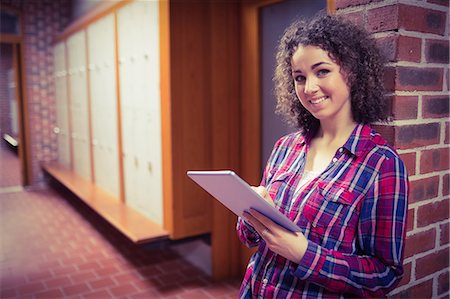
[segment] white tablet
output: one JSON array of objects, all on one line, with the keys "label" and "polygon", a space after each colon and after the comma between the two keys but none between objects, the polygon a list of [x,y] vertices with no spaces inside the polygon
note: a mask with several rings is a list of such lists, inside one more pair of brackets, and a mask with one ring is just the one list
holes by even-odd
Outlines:
[{"label": "white tablet", "polygon": [[266,216],[279,225],[293,232],[300,231],[300,228],[296,225],[282,213],[268,203],[243,180],[231,170],[223,170],[219,171],[188,171],[187,175],[199,185],[224,205],[238,216],[242,216],[244,211],[249,210],[252,208]]}]

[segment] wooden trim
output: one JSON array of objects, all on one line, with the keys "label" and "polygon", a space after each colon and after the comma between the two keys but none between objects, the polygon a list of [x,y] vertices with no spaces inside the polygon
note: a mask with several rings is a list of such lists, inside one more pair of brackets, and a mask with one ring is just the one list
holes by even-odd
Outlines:
[{"label": "wooden trim", "polygon": [[19,95],[18,100],[19,114],[19,126],[20,138],[19,145],[20,161],[22,169],[22,181],[24,186],[30,185],[33,180],[33,168],[31,156],[31,143],[29,127],[29,115],[27,101],[26,75],[25,62],[25,58],[23,52],[23,43],[17,44],[18,53],[18,57],[17,61],[19,64],[17,71],[19,73],[17,85],[21,87],[18,88]]},{"label": "wooden trim", "polygon": [[13,67],[15,71],[16,81],[16,98],[18,109],[19,144],[18,149],[21,171],[21,181],[24,186],[31,184],[33,179],[33,170],[31,160],[30,136],[29,131],[29,116],[27,102],[26,74],[25,59],[23,52],[23,39],[22,35],[24,23],[21,11],[18,9],[3,3],[0,8],[2,11],[6,11],[14,13],[18,15],[19,23],[19,34],[0,34],[0,42],[10,44],[12,44],[13,50]]},{"label": "wooden trim", "polygon": [[170,17],[170,5],[169,1],[159,1],[159,8],[160,43],[160,80],[161,112],[162,146],[162,165],[163,187],[163,204],[164,228],[173,235],[174,229],[173,180],[172,153],[172,132],[171,93],[171,70]]},{"label": "wooden trim", "polygon": [[1,33],[0,36],[0,42],[3,43],[13,43],[11,44],[17,43],[21,43],[22,41],[22,36],[10,34]]},{"label": "wooden trim", "polygon": [[19,98],[20,104],[20,110],[19,114],[21,118],[21,122],[20,123],[22,127],[20,129],[21,134],[19,147],[23,148],[22,149],[23,153],[21,161],[22,167],[22,173],[23,179],[22,179],[24,186],[31,185],[33,181],[33,169],[31,144],[29,111],[28,105],[27,82],[27,74],[25,64],[25,60],[23,38],[24,19],[21,12],[19,10],[20,34],[21,41],[18,45],[19,53],[19,60],[20,66],[17,71],[20,71],[20,94]]},{"label": "wooden trim", "polygon": [[71,83],[69,71],[70,67],[70,60],[69,58],[68,43],[66,39],[64,42],[65,59],[66,79],[67,101],[67,114],[68,130],[69,148],[69,152],[70,162],[69,166],[70,170],[74,170],[74,153],[72,135],[72,125],[71,102],[72,102],[71,95]]},{"label": "wooden trim", "polygon": [[[241,140],[240,156],[241,162],[241,176],[248,182],[253,185],[259,185],[261,173],[261,116],[260,73],[260,62],[259,17],[260,5],[243,3],[241,10],[241,60],[247,63],[241,63]],[[239,265],[243,273],[252,254],[256,250],[247,248],[241,244],[240,249],[240,261]]]},{"label": "wooden trim", "polygon": [[93,138],[92,117],[92,103],[90,85],[90,72],[89,67],[90,63],[89,48],[88,32],[85,28],[84,32],[85,46],[85,52],[86,58],[85,62],[86,76],[86,82],[87,102],[88,124],[88,139],[87,141],[89,146],[90,164],[90,172],[91,182],[95,183],[95,169],[93,144],[92,142]]},{"label": "wooden trim", "polygon": [[335,0],[327,0],[327,13],[330,15],[334,15],[336,12]]},{"label": "wooden trim", "polygon": [[168,233],[159,225],[153,222],[143,215],[119,201],[111,194],[96,186],[94,183],[90,182],[71,171],[57,164],[44,164],[43,168],[45,172],[58,181],[73,193],[80,199],[132,241],[139,244],[162,239],[167,239]]},{"label": "wooden trim", "polygon": [[[239,155],[240,135],[240,119],[239,114],[241,102],[239,98],[240,88],[240,67],[239,60],[240,50],[239,45],[236,41],[239,35],[239,13],[240,5],[236,2],[219,2],[209,6],[210,15],[209,20],[210,34],[209,38],[211,55],[209,64],[210,82],[211,125],[212,133],[211,137],[212,167],[216,169],[233,169],[240,173],[240,159]],[[240,243],[236,235],[236,225],[237,217],[216,200],[211,199],[212,203],[212,221],[211,233],[212,267],[213,279],[218,280],[240,276],[242,272],[240,265]]]},{"label": "wooden trim", "polygon": [[[261,57],[260,48],[260,9],[265,6],[281,2],[283,0],[251,0],[253,1],[243,2],[241,8],[241,61],[246,63],[241,63],[242,67],[241,72],[241,122],[242,126],[241,137],[241,174],[243,178],[251,184],[258,185],[260,182],[261,171],[262,167],[261,162],[261,131],[262,127],[261,122],[261,72],[260,61]],[[241,246],[241,267],[244,269],[253,251]],[[327,10],[329,14],[335,13],[335,0],[327,0]]]},{"label": "wooden trim", "polygon": [[116,97],[117,119],[118,145],[117,149],[118,153],[119,189],[119,200],[124,203],[125,201],[125,184],[124,173],[123,150],[122,122],[121,105],[121,98],[119,66],[119,40],[117,18],[117,10],[114,14],[114,23],[115,45],[115,60],[116,82]]},{"label": "wooden trim", "polygon": [[260,42],[259,35],[259,13],[260,5],[250,4],[243,2],[241,9],[241,62],[246,61],[242,64],[241,75],[241,123],[242,127],[241,136],[241,176],[249,183],[255,185],[259,184],[261,165],[261,105],[260,82],[260,53],[259,48]]},{"label": "wooden trim", "polygon": [[71,35],[85,28],[90,24],[96,21],[109,14],[114,12],[125,5],[134,0],[122,0],[118,1],[101,1],[90,11],[72,23],[56,38],[55,42],[57,42],[66,39]]},{"label": "wooden trim", "polygon": [[[14,79],[16,84],[15,91],[15,99],[18,109],[18,114],[17,124],[19,128],[18,145],[18,153],[20,164],[21,181],[22,185],[26,185],[27,176],[23,174],[27,170],[26,164],[26,160],[24,148],[24,144],[21,139],[24,139],[23,128],[24,130],[23,121],[23,117],[22,113],[23,109],[23,103],[21,100],[21,81],[20,60],[20,49],[19,51],[20,44],[15,43],[10,46],[12,46],[12,65],[14,72],[15,77]],[[15,135],[14,138],[18,138]]]}]

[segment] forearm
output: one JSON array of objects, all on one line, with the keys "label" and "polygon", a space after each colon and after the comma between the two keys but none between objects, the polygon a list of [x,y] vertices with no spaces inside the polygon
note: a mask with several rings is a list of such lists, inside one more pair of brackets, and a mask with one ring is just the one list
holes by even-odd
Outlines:
[{"label": "forearm", "polygon": [[295,272],[295,275],[299,278],[315,284],[320,285],[333,292],[354,294],[360,297],[381,297],[385,295],[394,288],[403,275],[403,268],[402,263],[389,263],[383,262],[377,257],[343,254],[337,251],[326,249],[314,243],[309,242],[307,250],[301,262]]}]

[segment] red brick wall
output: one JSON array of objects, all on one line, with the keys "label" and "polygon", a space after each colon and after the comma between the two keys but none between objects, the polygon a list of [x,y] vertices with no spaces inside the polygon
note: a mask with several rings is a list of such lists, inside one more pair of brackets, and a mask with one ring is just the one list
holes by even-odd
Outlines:
[{"label": "red brick wall", "polygon": [[392,1],[348,0],[336,0],[337,13],[342,14],[374,33],[388,60],[385,82],[392,105],[393,121],[389,126],[376,126],[382,133],[397,149],[407,166],[410,177],[410,190],[407,238],[405,252],[405,275],[399,286],[389,295],[400,298],[448,298],[449,294],[449,118],[449,2],[445,0],[412,1],[399,4]]},{"label": "red brick wall", "polygon": [[56,136],[52,133],[55,121],[55,108],[53,70],[53,39],[69,24],[71,5],[70,0],[38,0],[2,0],[2,4],[19,9],[23,17],[23,34],[25,67],[26,95],[26,103],[29,114],[29,127],[31,150],[31,163],[33,174],[33,183],[40,181],[42,176],[39,164],[43,161],[55,160],[57,153],[57,145]]}]

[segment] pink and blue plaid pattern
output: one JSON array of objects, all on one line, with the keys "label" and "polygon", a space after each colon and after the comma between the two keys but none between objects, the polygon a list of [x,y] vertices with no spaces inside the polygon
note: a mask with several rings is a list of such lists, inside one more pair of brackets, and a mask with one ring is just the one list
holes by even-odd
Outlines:
[{"label": "pink and blue plaid pattern", "polygon": [[395,287],[403,274],[403,254],[406,226],[408,183],[407,172],[397,153],[388,145],[384,139],[367,125],[360,124],[355,129],[345,145],[336,152],[335,156],[325,171],[295,195],[295,190],[303,172],[308,142],[308,138],[298,133],[293,133],[280,139],[276,144],[264,172],[261,185],[266,186],[277,207],[300,227],[309,242],[307,250],[300,264],[296,264],[270,251],[265,245],[264,240],[243,220],[239,219],[237,229],[240,240],[249,247],[259,246],[257,252],[251,257],[240,291],[240,298],[322,298],[377,297],[383,296]]}]

